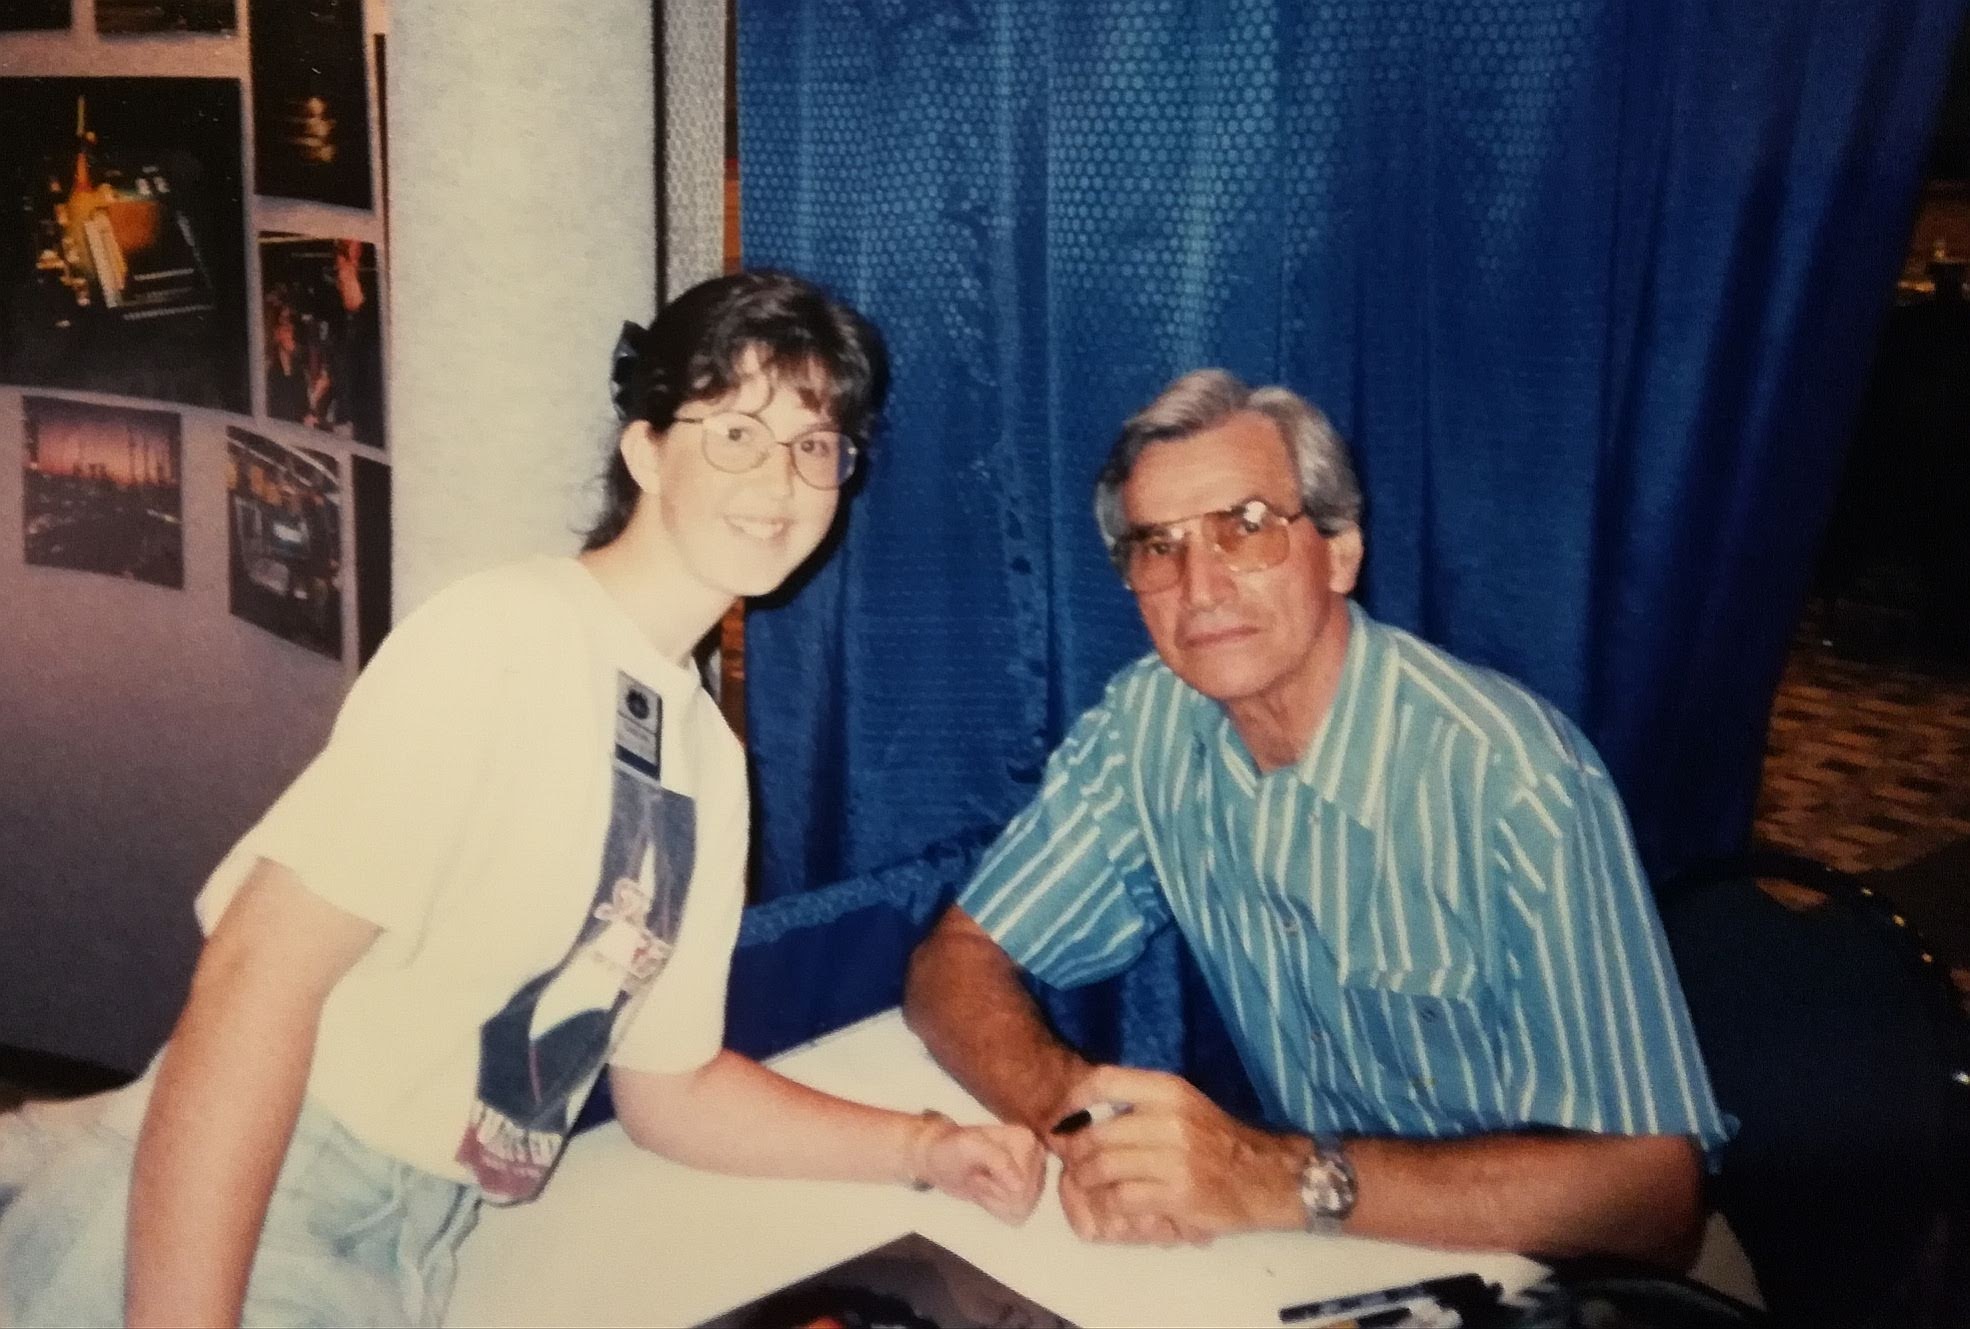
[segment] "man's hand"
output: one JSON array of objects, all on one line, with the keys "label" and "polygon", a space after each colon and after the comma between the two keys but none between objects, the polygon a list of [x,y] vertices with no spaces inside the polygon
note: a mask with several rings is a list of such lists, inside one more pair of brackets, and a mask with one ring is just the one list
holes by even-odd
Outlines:
[{"label": "man's hand", "polygon": [[1070,1227],[1085,1240],[1115,1243],[1171,1246],[1187,1243],[1201,1246],[1209,1244],[1209,1236],[1162,1214],[1123,1210],[1107,1191],[1087,1192],[1076,1180],[1073,1171],[1063,1168],[1058,1184],[1059,1196]]},{"label": "man's hand", "polygon": [[916,1144],[916,1177],[953,1197],[975,1203],[1005,1223],[1022,1224],[1035,1208],[1044,1183],[1046,1153],[1034,1133],[1022,1126],[1004,1125],[962,1127],[944,1117],[928,1118]]},{"label": "man's hand", "polygon": [[1276,1135],[1236,1122],[1183,1078],[1159,1072],[1101,1066],[1079,1080],[1061,1107],[1062,1115],[1102,1102],[1131,1105],[1128,1112],[1067,1135],[1050,1135],[1048,1144],[1063,1160],[1060,1196],[1071,1227],[1088,1240],[1203,1243],[1226,1233],[1263,1229],[1297,1229],[1303,1221],[1297,1181],[1311,1148],[1305,1139]]}]

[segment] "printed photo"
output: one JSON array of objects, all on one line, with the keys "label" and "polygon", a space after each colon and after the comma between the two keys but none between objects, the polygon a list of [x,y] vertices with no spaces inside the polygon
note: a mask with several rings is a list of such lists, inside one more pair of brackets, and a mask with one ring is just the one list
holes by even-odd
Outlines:
[{"label": "printed photo", "polygon": [[841,1262],[750,1303],[707,1320],[697,1329],[818,1329],[845,1325],[893,1326],[897,1329],[936,1329],[940,1326],[994,1326],[1000,1329],[1075,1329],[1070,1321],[1016,1291],[936,1241],[914,1232]]},{"label": "printed photo", "polygon": [[392,587],[391,466],[353,452],[349,457],[349,499],[353,506],[353,536],[349,562],[354,565],[352,593],[355,599],[357,665],[367,665],[389,631],[392,623]]},{"label": "printed photo", "polygon": [[72,26],[71,0],[0,0],[0,32],[13,31],[65,30]]},{"label": "printed photo", "polygon": [[263,305],[265,412],[270,418],[299,423],[378,448],[384,446],[384,406],[377,261],[374,245],[350,239],[319,239],[283,233],[262,233],[259,240]]},{"label": "printed photo", "polygon": [[254,105],[256,193],[302,199],[367,210],[372,206],[363,0],[251,0],[251,63]]},{"label": "printed photo", "polygon": [[247,414],[249,393],[239,82],[223,79],[48,78],[0,80],[0,381],[144,397]]},{"label": "printed photo", "polygon": [[181,420],[174,414],[31,396],[24,398],[24,501],[25,561],[30,565],[76,569],[182,589]]},{"label": "printed photo", "polygon": [[378,120],[377,137],[380,156],[379,176],[382,198],[385,250],[389,248],[390,217],[389,134],[387,35],[379,32],[374,37],[374,74]]},{"label": "printed photo", "polygon": [[342,654],[342,591],[341,490],[335,458],[311,449],[290,447],[242,429],[230,428],[228,473],[230,612],[260,628],[319,653],[340,659]]},{"label": "printed photo", "polygon": [[236,0],[95,0],[97,30],[106,35],[139,35],[163,33],[231,33],[237,28]]}]

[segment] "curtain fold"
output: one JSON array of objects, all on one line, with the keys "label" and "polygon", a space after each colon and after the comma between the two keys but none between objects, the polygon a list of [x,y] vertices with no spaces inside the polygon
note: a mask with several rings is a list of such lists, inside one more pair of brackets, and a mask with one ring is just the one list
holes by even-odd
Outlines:
[{"label": "curtain fold", "polygon": [[[1581,722],[1620,782],[1648,862],[1658,872],[1738,845],[1748,830],[1768,709],[1906,230],[1963,0],[1834,0],[1759,6],[1643,0],[740,0],[738,42],[744,257],[815,276],[869,312],[890,339],[895,385],[884,428],[833,557],[795,594],[749,618],[748,694],[764,919],[802,892],[855,891],[939,841],[986,835],[1032,794],[1050,746],[1147,639],[1101,548],[1088,506],[1093,476],[1119,423],[1179,372],[1209,364],[1296,388],[1327,410],[1355,449],[1367,497],[1364,603],[1375,614],[1522,680]],[[1168,938],[1110,990],[1054,1004],[1058,1019],[1153,1065],[1219,1060],[1181,945]],[[894,990],[907,927],[858,958],[870,1004]],[[962,876],[955,868],[895,907],[908,917]]]}]

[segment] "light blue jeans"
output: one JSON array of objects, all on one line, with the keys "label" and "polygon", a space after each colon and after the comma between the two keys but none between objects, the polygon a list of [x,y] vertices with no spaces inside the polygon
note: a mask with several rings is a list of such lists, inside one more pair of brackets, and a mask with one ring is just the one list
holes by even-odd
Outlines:
[{"label": "light blue jeans", "polygon": [[[477,1218],[478,1192],[396,1161],[362,1144],[324,1111],[304,1106],[278,1179],[250,1277],[242,1319],[246,1326],[437,1325],[445,1312],[456,1269],[456,1249]],[[0,1216],[0,1326],[122,1324],[128,1190],[145,1082],[141,1081],[97,1121],[82,1128],[33,1174]]]}]

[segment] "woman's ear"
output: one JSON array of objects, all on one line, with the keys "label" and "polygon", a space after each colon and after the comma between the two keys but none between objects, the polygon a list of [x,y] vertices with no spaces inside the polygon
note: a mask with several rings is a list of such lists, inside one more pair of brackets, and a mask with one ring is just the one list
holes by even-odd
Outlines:
[{"label": "woman's ear", "polygon": [[654,492],[659,486],[659,462],[658,451],[660,441],[646,420],[634,420],[624,427],[619,440],[619,451],[631,476],[644,492]]}]

